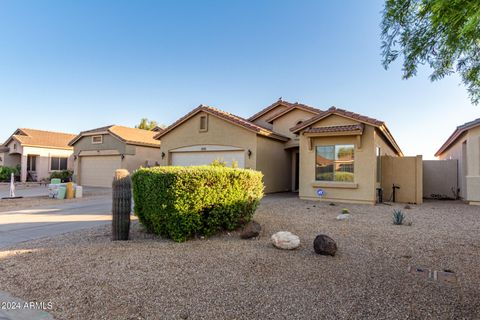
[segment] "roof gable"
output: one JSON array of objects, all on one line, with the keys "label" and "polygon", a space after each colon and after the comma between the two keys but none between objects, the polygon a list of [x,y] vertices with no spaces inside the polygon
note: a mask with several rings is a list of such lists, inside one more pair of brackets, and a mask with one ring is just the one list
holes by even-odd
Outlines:
[{"label": "roof gable", "polygon": [[281,135],[251,122],[238,116],[232,114],[209,106],[204,105],[200,105],[184,116],[179,119],[154,137],[159,140],[160,138],[200,112],[204,112],[214,116],[228,122],[241,127],[248,130],[267,137],[279,140],[286,141],[290,138]]},{"label": "roof gable", "polygon": [[263,116],[281,107],[280,111],[276,112],[266,119],[266,122],[270,122],[283,115],[295,109],[299,109],[310,112],[313,114],[317,114],[321,112],[319,109],[311,107],[307,105],[298,103],[299,102],[292,103],[280,99],[269,106],[268,106],[255,114],[248,119],[248,121],[254,121]]},{"label": "roof gable", "polygon": [[115,125],[106,126],[81,132],[75,138],[70,141],[69,145],[73,146],[75,143],[83,137],[98,134],[109,134],[121,141],[127,144],[139,145],[143,146],[156,147],[160,147],[161,141],[154,139],[155,135],[159,133],[158,132],[128,127]]},{"label": "roof gable", "polygon": [[451,145],[465,133],[469,130],[474,128],[480,126],[480,118],[477,119],[466,123],[462,125],[457,127],[455,130],[446,141],[435,154],[435,156],[439,156],[440,155],[448,149],[449,149]]},{"label": "roof gable", "polygon": [[75,136],[74,134],[58,132],[41,130],[25,128],[19,128],[8,138],[4,144],[6,146],[13,139],[14,139],[24,146],[31,146],[44,148],[65,149],[71,149],[68,143]]},{"label": "roof gable", "polygon": [[395,149],[399,155],[403,155],[403,153],[390,132],[383,121],[372,118],[357,113],[334,107],[332,107],[327,110],[315,116],[310,119],[299,124],[290,129],[293,133],[298,133],[303,130],[324,119],[332,115],[336,115],[347,118],[365,124],[370,125],[378,129],[391,145]]}]

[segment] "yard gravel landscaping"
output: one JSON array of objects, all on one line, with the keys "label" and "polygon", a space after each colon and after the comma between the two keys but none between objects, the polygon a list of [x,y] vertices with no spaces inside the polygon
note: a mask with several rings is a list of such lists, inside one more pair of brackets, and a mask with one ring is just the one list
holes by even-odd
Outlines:
[{"label": "yard gravel landscaping", "polygon": [[[130,242],[111,242],[109,226],[75,232],[52,238],[25,243],[17,247],[0,251],[0,289],[28,301],[53,302],[53,310],[48,311],[57,319],[480,319],[480,208],[457,202],[428,202],[405,211],[412,225],[396,226],[392,224],[392,210],[403,206],[330,204],[299,200],[292,194],[274,194],[263,199],[254,219],[263,226],[257,239],[242,240],[237,232],[179,243],[146,234],[136,222],[132,226]],[[446,284],[406,272],[409,266],[438,270],[454,270],[458,280],[456,284]],[[289,231],[301,237],[301,247],[292,251],[278,250],[271,245],[270,236],[279,231]],[[312,244],[317,234],[327,234],[337,242],[338,250],[334,257],[315,255]],[[335,220],[342,208],[349,208],[351,219],[341,221]]]}]

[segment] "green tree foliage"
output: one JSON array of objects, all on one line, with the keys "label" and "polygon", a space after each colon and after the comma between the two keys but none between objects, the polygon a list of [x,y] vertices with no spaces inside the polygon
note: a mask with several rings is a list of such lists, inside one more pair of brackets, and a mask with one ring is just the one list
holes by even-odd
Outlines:
[{"label": "green tree foliage", "polygon": [[146,130],[150,130],[150,131],[154,129],[158,126],[158,123],[155,121],[148,120],[147,118],[142,118],[139,124],[140,125],[135,126],[135,128]]},{"label": "green tree foliage", "polygon": [[477,104],[480,100],[480,0],[386,0],[383,13],[382,30],[382,49],[383,65],[387,69],[389,65],[399,57],[403,55],[403,78],[407,79],[416,75],[418,66],[426,64],[432,68],[431,81],[436,81],[457,71],[469,93],[472,103]]}]

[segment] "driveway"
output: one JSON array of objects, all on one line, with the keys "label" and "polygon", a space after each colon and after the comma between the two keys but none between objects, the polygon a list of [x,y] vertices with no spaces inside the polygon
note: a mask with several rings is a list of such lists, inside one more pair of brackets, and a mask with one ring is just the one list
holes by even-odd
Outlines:
[{"label": "driveway", "polygon": [[111,219],[111,196],[108,194],[90,198],[86,198],[79,202],[72,203],[52,204],[33,208],[19,209],[11,211],[0,212],[0,248],[10,246],[21,242],[64,233],[84,228],[88,228],[109,223]]}]

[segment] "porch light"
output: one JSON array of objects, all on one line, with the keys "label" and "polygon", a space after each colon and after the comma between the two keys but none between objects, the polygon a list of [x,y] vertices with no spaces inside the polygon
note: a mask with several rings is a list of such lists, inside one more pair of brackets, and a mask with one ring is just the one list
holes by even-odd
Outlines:
[{"label": "porch light", "polygon": [[165,157],[165,152],[162,152],[161,155],[162,161]]},{"label": "porch light", "polygon": [[249,148],[247,154],[248,154],[248,158],[251,158],[252,152]]}]

